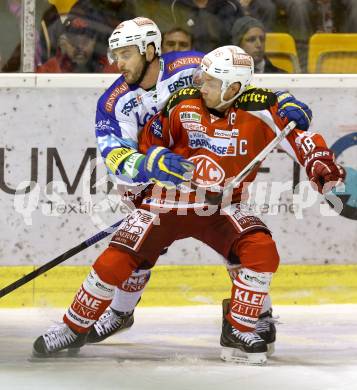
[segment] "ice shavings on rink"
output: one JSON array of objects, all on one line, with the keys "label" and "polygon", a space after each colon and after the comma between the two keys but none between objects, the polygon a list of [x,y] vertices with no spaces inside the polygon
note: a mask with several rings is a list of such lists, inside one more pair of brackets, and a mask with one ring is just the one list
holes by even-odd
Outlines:
[{"label": "ice shavings on rink", "polygon": [[219,343],[221,320],[221,308],[217,306],[154,308],[137,308],[134,325],[129,331],[114,336],[99,344],[85,345],[78,354],[70,358],[65,351],[57,358],[37,359],[31,356],[32,341],[51,325],[52,321],[59,321],[64,311],[51,309],[0,309],[0,389],[79,389],[95,389],[144,390],[148,389],[183,390],[209,389],[272,390],[352,390],[357,388],[357,305],[328,305],[323,306],[275,306],[274,314],[279,315],[278,336],[275,353],[264,367],[239,366],[223,362],[219,360],[220,348]]}]

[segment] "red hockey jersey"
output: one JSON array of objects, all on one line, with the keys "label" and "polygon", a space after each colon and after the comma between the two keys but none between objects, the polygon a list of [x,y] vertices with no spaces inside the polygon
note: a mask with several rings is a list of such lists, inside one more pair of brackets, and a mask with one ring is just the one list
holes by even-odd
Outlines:
[{"label": "red hockey jersey", "polygon": [[[250,87],[239,97],[234,105],[221,118],[207,109],[198,89],[186,88],[179,91],[171,97],[164,109],[150,120],[144,128],[139,139],[140,149],[144,154],[151,145],[164,146],[192,161],[196,166],[192,183],[198,187],[203,187],[210,191],[219,191],[261,152],[267,145],[284,127],[288,123],[281,119],[277,113],[278,107],[276,96],[269,90]],[[321,135],[295,129],[281,142],[280,147],[286,151],[289,155],[303,165],[305,158],[316,146],[325,147],[326,145]],[[239,202],[242,197],[242,184],[234,191],[233,200]],[[245,179],[245,183],[254,181],[258,170],[259,166]],[[194,201],[195,194],[190,194],[190,201]]]}]

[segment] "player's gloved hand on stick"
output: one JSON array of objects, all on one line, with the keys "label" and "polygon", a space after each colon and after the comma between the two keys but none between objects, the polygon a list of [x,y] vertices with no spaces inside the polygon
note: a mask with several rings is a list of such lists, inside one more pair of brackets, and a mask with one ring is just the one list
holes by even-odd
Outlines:
[{"label": "player's gloved hand on stick", "polygon": [[192,178],[195,165],[181,156],[171,152],[169,149],[159,146],[151,146],[147,152],[144,162],[144,170],[149,180],[156,183],[161,186],[168,188],[173,188],[184,181],[188,181]]},{"label": "player's gloved hand on stick", "polygon": [[311,183],[315,189],[317,185],[317,190],[321,193],[325,193],[329,191],[338,184],[343,182],[345,178],[346,173],[343,167],[337,164],[336,164],[334,155],[332,151],[327,148],[316,148],[305,158],[305,166],[307,174]]},{"label": "player's gloved hand on stick", "polygon": [[298,129],[305,131],[309,128],[312,117],[312,112],[310,108],[304,103],[298,100],[292,95],[286,91],[280,91],[275,93],[278,97],[278,113],[281,118],[287,118],[289,122],[291,121],[295,121]]}]

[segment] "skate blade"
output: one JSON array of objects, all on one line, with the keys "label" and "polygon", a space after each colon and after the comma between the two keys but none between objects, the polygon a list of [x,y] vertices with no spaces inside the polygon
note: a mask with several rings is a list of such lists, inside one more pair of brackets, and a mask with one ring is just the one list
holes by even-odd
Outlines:
[{"label": "skate blade", "polygon": [[72,357],[76,357],[79,353],[81,348],[77,347],[76,348],[72,348],[66,349],[60,351],[48,353],[40,353],[33,349],[32,352],[32,358],[37,359],[48,359],[55,358]]},{"label": "skate blade", "polygon": [[94,344],[99,343],[115,335],[120,334],[127,332],[132,328],[130,327],[120,330],[116,331],[108,335],[103,338],[100,338],[96,340],[88,340],[87,339],[86,344]]},{"label": "skate blade", "polygon": [[275,343],[273,342],[274,343],[267,344],[267,354],[266,352],[267,357],[270,357],[274,354],[275,350]]},{"label": "skate blade", "polygon": [[241,350],[234,348],[230,348],[224,347],[221,352],[220,358],[224,361],[229,362],[233,362],[238,364],[247,365],[262,365],[266,364],[267,360],[267,353],[264,352],[260,353],[247,353]]}]

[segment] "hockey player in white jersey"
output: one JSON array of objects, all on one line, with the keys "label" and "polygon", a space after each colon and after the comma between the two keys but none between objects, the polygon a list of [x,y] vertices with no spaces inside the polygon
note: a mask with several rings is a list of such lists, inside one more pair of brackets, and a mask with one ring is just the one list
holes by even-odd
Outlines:
[{"label": "hockey player in white jersey", "polygon": [[[116,62],[121,75],[100,98],[97,105],[96,126],[97,143],[108,170],[120,183],[125,184],[125,191],[136,193],[135,189],[146,179],[143,167],[144,156],[137,151],[138,135],[146,122],[156,113],[163,108],[170,95],[179,89],[191,85],[195,69],[200,64],[203,53],[195,51],[167,53],[161,56],[161,33],[154,22],[147,18],[140,17],[121,23],[114,31],[109,39],[110,57]],[[100,342],[116,332],[129,328],[134,322],[134,310],[150,277],[150,270],[138,269],[121,285],[117,287],[109,309],[94,323],[85,339],[89,342]],[[311,112],[309,108],[289,94],[284,94],[280,104],[280,115],[297,122],[300,129],[305,130],[309,127]],[[271,346],[275,340],[275,328],[271,320],[271,306],[270,299],[266,299],[257,328],[260,335]],[[43,336],[46,341],[65,336],[67,324],[63,324],[50,332],[50,330]],[[69,341],[64,339],[59,346],[49,342],[46,353],[51,353],[65,348]],[[82,326],[80,319],[71,317],[72,321]],[[235,267],[229,264],[227,268],[230,273],[234,272]],[[86,341],[82,338],[77,346],[81,346]],[[132,199],[135,206],[135,195]]]},{"label": "hockey player in white jersey", "polygon": [[[137,152],[138,136],[144,125],[151,117],[163,108],[171,94],[183,87],[191,86],[194,71],[200,63],[204,54],[196,51],[178,52],[173,52],[161,55],[161,34],[156,24],[148,18],[139,17],[132,20],[124,21],[115,29],[109,39],[109,55],[111,60],[115,62],[121,75],[100,98],[97,105],[96,124],[96,134],[98,146],[107,167],[111,174],[115,176],[116,181],[122,183],[117,186],[123,190],[122,195],[134,205],[137,200],[135,194],[141,183],[146,181],[142,165],[145,156]],[[95,324],[88,336],[88,342],[99,342],[116,332],[130,327],[133,323],[133,312],[150,277],[150,270],[136,270],[127,281],[117,288],[110,308]]]}]

